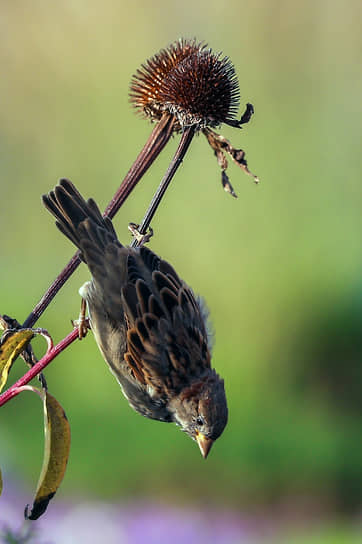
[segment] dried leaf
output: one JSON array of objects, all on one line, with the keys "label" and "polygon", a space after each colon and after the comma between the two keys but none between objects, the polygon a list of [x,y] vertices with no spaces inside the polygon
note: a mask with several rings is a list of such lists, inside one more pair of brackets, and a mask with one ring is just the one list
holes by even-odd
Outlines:
[{"label": "dried leaf", "polygon": [[24,350],[34,335],[33,331],[30,329],[22,329],[17,331],[10,331],[5,333],[1,339],[0,348],[0,391],[2,390],[7,381],[8,375],[12,365],[21,352]]},{"label": "dried leaf", "polygon": [[[241,149],[234,148],[229,141],[221,135],[216,133],[209,128],[203,129],[203,131],[207,139],[217,158],[218,163],[224,173],[228,165],[225,155],[226,152],[238,166],[244,170],[249,175],[254,178],[255,184],[259,183],[259,178],[251,172],[248,168],[247,162],[245,158],[245,152]],[[252,106],[249,103],[248,106],[251,106],[251,110],[247,108],[240,122],[241,123],[248,122],[253,112]],[[237,121],[235,126],[240,125]],[[227,189],[226,190],[232,194],[232,192]],[[224,182],[223,185],[225,189]]]},{"label": "dried leaf", "polygon": [[2,492],[3,486],[3,484],[1,471],[0,469],[0,497]]},{"label": "dried leaf", "polygon": [[237,128],[242,128],[242,126],[240,125],[247,124],[250,120],[251,118],[254,113],[254,108],[252,104],[247,102],[246,107],[246,108],[240,120],[230,120],[226,123],[230,126]]},{"label": "dried leaf", "polygon": [[247,161],[245,159],[245,152],[241,149],[236,149],[234,148],[227,142],[229,144],[225,146],[225,151],[230,155],[235,163],[239,166],[249,175],[254,178],[254,181],[257,185],[259,182],[259,178],[248,169]]},{"label": "dried leaf", "polygon": [[225,191],[229,193],[235,198],[237,198],[237,195],[234,190],[225,171],[222,171],[222,184]]},{"label": "dried leaf", "polygon": [[33,505],[30,514],[27,506],[25,510],[25,515],[26,519],[35,520],[39,518],[46,510],[49,502],[54,496],[62,481],[64,476],[69,455],[70,447],[70,427],[67,418],[63,409],[56,399],[47,392],[32,388],[30,388],[40,395],[43,400],[44,406],[44,429],[45,433],[43,466],[41,472]]}]

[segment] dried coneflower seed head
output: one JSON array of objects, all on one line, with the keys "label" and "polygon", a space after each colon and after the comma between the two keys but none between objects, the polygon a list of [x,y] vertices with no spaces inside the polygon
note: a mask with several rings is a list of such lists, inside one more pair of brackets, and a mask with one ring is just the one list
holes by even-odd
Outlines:
[{"label": "dried coneflower seed head", "polygon": [[235,124],[235,117],[239,104],[239,86],[233,65],[227,57],[214,53],[204,43],[198,43],[194,40],[181,39],[162,50],[146,62],[133,77],[130,89],[130,98],[132,103],[140,112],[154,121],[159,121],[166,111],[175,117],[174,130],[181,130],[186,127],[195,126],[197,130],[209,127],[215,127],[223,123]]},{"label": "dried coneflower seed head", "polygon": [[214,53],[204,43],[194,40],[180,39],[152,57],[143,64],[133,77],[130,86],[130,101],[139,113],[154,122],[155,126],[149,138],[129,172],[123,184],[124,192],[128,194],[171,137],[174,132],[181,132],[182,136],[175,154],[147,211],[140,228],[139,234],[144,235],[167,188],[184,157],[195,134],[200,131],[205,135],[216,157],[221,170],[221,180],[223,188],[233,196],[237,197],[226,172],[228,165],[227,155],[258,183],[258,178],[249,171],[243,150],[234,148],[228,140],[212,129],[223,123],[239,129],[250,120],[254,110],[252,105],[248,103],[244,112],[240,119],[236,118],[239,102],[239,87],[235,71],[231,61],[220,53]]}]

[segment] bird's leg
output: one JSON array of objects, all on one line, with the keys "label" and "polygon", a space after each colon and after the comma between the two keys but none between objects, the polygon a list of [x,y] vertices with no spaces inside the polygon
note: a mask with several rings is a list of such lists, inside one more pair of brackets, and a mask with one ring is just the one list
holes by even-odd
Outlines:
[{"label": "bird's leg", "polygon": [[86,307],[87,309],[86,301],[83,297],[81,303],[81,307],[79,316],[78,320],[72,320],[72,324],[74,327],[78,327],[78,331],[79,331],[78,335],[80,340],[84,338],[87,334],[89,328],[90,329],[89,319],[87,318],[86,317]]},{"label": "bird's leg", "polygon": [[[153,230],[149,225],[149,232],[144,234],[141,233],[139,229],[140,229],[140,225],[139,225],[132,222],[128,224],[128,228],[132,234],[134,238],[134,239],[137,243],[137,247],[142,247],[145,243],[149,242],[151,238],[153,235]],[[133,246],[134,248],[134,244],[132,244]]]}]

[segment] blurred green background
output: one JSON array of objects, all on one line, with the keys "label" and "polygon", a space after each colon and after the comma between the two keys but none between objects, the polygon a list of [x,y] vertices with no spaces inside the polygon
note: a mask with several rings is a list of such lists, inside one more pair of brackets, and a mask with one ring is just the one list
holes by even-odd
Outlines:
[{"label": "blurred green background", "polygon": [[[56,1],[3,1],[0,10],[0,59],[1,73],[0,134],[1,195],[0,204],[1,267],[0,272],[0,311],[23,321],[73,251],[40,203],[40,195],[50,190],[61,176],[71,178],[85,196],[93,196],[104,209],[151,131],[151,125],[134,115],[128,101],[129,79],[142,62],[179,37],[196,37],[230,57],[239,76],[242,112],[245,102],[253,102],[256,114],[242,132],[223,125],[221,133],[246,151],[249,166],[262,180],[258,187],[233,164],[228,172],[239,199],[233,199],[222,190],[218,165],[203,135],[196,138],[153,223],[152,249],[167,259],[208,303],[215,331],[214,365],[225,380],[230,412],[229,426],[204,463],[197,447],[174,427],[143,419],[129,408],[90,335],[60,355],[45,372],[51,391],[64,406],[72,427],[72,448],[68,470],[59,495],[152,500],[177,504],[228,507],[245,511],[288,512],[294,516],[354,514],[361,510],[362,462],[362,310],[361,247],[362,9],[359,1],[230,1],[168,2]],[[42,425],[39,401],[23,394],[1,409],[1,458],[33,489],[42,457]],[[139,221],[178,143],[176,136],[135,190],[114,221],[121,241],[129,242],[128,221]],[[89,277],[84,266],[76,272],[38,323],[59,340],[70,330],[70,319],[78,316],[80,300],[77,289]],[[21,360],[15,367],[14,378],[24,371]],[[40,354],[45,347],[39,339],[34,344]]]}]

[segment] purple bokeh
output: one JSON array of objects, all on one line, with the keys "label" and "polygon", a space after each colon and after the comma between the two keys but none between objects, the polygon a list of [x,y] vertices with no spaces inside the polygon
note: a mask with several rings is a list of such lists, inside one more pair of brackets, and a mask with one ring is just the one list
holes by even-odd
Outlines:
[{"label": "purple bokeh", "polygon": [[97,544],[236,544],[257,544],[255,529],[236,512],[202,511],[159,505],[155,506],[147,503],[120,504],[69,500],[65,503],[58,496],[50,502],[48,510],[39,520],[24,522],[22,514],[28,497],[23,490],[6,485],[0,500],[0,535],[8,528],[13,535],[21,535],[29,530],[33,532],[33,537],[26,540],[26,544],[72,544],[76,543]]}]

